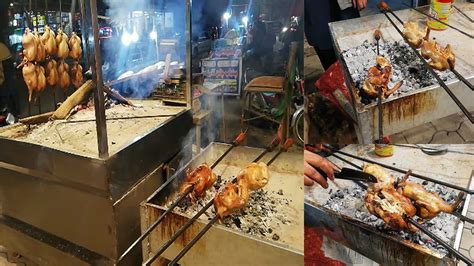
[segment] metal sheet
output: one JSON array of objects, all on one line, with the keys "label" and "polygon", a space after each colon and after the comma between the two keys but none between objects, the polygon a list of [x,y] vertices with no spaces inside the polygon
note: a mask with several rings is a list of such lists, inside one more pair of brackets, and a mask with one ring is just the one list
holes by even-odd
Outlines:
[{"label": "metal sheet", "polygon": [[[443,89],[438,84],[398,96],[391,96],[383,102],[383,112],[384,134],[391,135],[446,116],[461,112],[457,106]],[[361,45],[366,40],[372,40],[373,31],[379,27],[383,34],[384,41],[404,41],[383,14],[379,14],[360,18],[330,23],[330,28],[337,53],[340,57],[342,51]],[[474,83],[474,63],[471,59],[474,40],[450,29],[442,32],[432,31],[431,35],[443,44],[450,43],[456,55],[456,70],[470,82]],[[351,76],[347,74],[350,80],[346,81],[346,85],[350,89],[358,120],[357,131],[359,142],[365,144],[372,143],[377,138],[378,120],[377,104],[373,103],[368,105],[362,104]],[[458,81],[446,83],[456,96],[461,100],[468,110],[474,111],[474,101],[468,101],[472,96],[472,91],[462,83]],[[466,23],[464,18],[457,13],[450,16],[450,24],[469,32],[473,30],[472,24]],[[395,12],[403,21],[425,19],[427,18],[413,10],[405,10]],[[474,6],[464,3],[457,3],[459,7],[467,13],[474,15]],[[427,11],[428,7],[421,7],[422,10]]]},{"label": "metal sheet", "polygon": [[[264,189],[273,189],[278,188],[282,189],[287,198],[291,200],[290,207],[294,213],[292,218],[293,224],[287,227],[283,232],[279,232],[280,239],[286,239],[287,243],[266,240],[262,238],[247,235],[239,231],[234,230],[221,225],[215,225],[209,231],[189,252],[180,262],[183,265],[207,265],[214,264],[218,261],[225,261],[235,264],[274,265],[294,265],[303,263],[303,216],[301,207],[303,202],[302,164],[302,154],[288,153],[282,155],[270,167],[271,174],[274,178],[273,186],[269,183]],[[141,205],[142,232],[166,209],[161,205],[174,197],[185,176],[185,169],[206,162],[213,162],[229,145],[213,143],[191,162],[187,165],[150,197],[147,202]],[[185,223],[190,217],[172,213],[161,223],[143,243],[143,255],[145,259],[160,247],[179,226]],[[262,150],[248,147],[236,147],[214,170],[216,174],[224,176],[233,176],[243,167],[256,158]],[[197,232],[204,226],[207,219],[203,218],[198,220],[162,255],[171,260]],[[267,162],[273,154],[269,154],[261,160]],[[235,252],[238,248],[239,252]]]}]

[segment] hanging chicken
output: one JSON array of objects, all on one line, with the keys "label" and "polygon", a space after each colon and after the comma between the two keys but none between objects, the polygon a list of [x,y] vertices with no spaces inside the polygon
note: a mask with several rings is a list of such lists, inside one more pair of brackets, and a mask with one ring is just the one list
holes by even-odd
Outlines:
[{"label": "hanging chicken", "polygon": [[37,49],[35,60],[37,62],[42,62],[45,60],[46,54],[44,45],[41,40],[41,37],[37,31],[35,29],[34,34],[35,38],[34,39],[36,43]]},{"label": "hanging chicken", "polygon": [[36,72],[36,68],[34,64],[30,62],[25,62],[22,71],[23,77],[28,89],[29,98],[28,98],[30,103],[31,101],[33,92],[37,90],[38,80]]},{"label": "hanging chicken", "polygon": [[46,76],[47,84],[52,87],[54,87],[57,85],[59,77],[57,66],[57,62],[53,59],[52,59],[47,63],[46,68]]},{"label": "hanging chicken", "polygon": [[69,40],[69,43],[70,52],[69,54],[72,59],[77,60],[82,56],[81,39],[75,34],[77,33],[73,32]]},{"label": "hanging chicken", "polygon": [[58,46],[57,56],[61,59],[63,60],[67,58],[69,55],[69,53],[68,38],[67,36],[60,28],[56,37],[56,41]]},{"label": "hanging chicken", "polygon": [[51,56],[52,57],[56,55],[57,49],[56,37],[54,32],[46,25],[45,27],[45,31],[41,37],[41,40],[43,44],[47,55]]},{"label": "hanging chicken", "polygon": [[33,61],[36,59],[37,49],[37,43],[35,35],[32,34],[29,28],[26,28],[22,39],[22,43],[24,50],[23,49],[24,62],[29,61]]},{"label": "hanging chicken", "polygon": [[59,64],[58,68],[59,80],[60,88],[63,90],[64,94],[69,87],[70,85],[70,83],[69,66],[63,61],[62,60]]},{"label": "hanging chicken", "polygon": [[36,65],[35,72],[36,72],[37,80],[37,86],[36,88],[37,96],[45,89],[46,85],[46,81],[45,72],[44,68],[40,65]]},{"label": "hanging chicken", "polygon": [[72,67],[71,70],[71,77],[72,83],[76,89],[80,87],[84,82],[83,77],[83,69],[81,65],[77,62],[74,62]]}]

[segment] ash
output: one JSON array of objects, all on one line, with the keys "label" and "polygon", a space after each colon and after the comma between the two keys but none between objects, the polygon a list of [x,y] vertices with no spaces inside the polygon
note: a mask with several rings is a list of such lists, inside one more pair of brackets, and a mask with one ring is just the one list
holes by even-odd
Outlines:
[{"label": "ash", "polygon": [[[284,195],[283,190],[275,191],[266,191],[259,189],[250,193],[249,201],[244,209],[234,213],[223,220],[222,224],[229,228],[254,236],[259,236],[276,241],[280,240],[280,236],[275,233],[278,225],[283,224],[290,224],[291,220],[284,214],[277,212],[283,206],[289,206],[290,200],[281,197]],[[200,210],[210,201],[212,201],[219,188],[225,184],[219,175],[213,187],[207,191],[206,196],[197,200],[193,205],[189,199],[184,200],[176,207],[175,211],[186,215],[193,216]],[[213,207],[210,207],[201,217],[205,216],[210,221],[215,215]],[[170,201],[165,204],[165,207],[169,207],[174,201]]]},{"label": "ash", "polygon": [[[324,205],[327,208],[356,219],[375,227],[381,231],[393,236],[419,244],[439,253],[445,255],[448,253],[446,249],[420,231],[416,233],[401,231],[396,231],[386,226],[383,220],[369,213],[364,204],[364,199],[366,194],[366,190],[358,186],[330,191],[330,197]],[[459,219],[453,215],[444,213],[440,213],[437,217],[425,222],[423,226],[446,242],[451,244],[454,240]],[[442,185],[430,183],[414,178],[410,177],[410,181],[422,183],[427,190],[438,194],[442,198],[449,203],[453,203],[456,197],[458,192],[452,190]]]},{"label": "ash", "polygon": [[[428,71],[420,60],[406,43],[402,41],[395,41],[393,42],[380,42],[380,54],[387,58],[392,63],[392,76],[388,86],[391,88],[399,81],[403,81],[403,85],[392,95],[399,96],[409,92],[437,84],[436,80]],[[369,99],[362,90],[363,81],[367,78],[367,72],[369,68],[375,65],[375,60],[377,55],[376,44],[365,40],[362,45],[348,49],[342,53],[352,78],[364,104],[368,104],[375,101],[375,99]],[[441,71],[434,70],[444,82],[456,79],[455,76],[451,71]]]}]

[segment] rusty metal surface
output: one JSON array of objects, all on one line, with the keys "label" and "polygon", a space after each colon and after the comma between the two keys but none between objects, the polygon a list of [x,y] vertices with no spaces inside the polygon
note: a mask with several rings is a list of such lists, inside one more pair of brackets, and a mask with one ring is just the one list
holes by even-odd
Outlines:
[{"label": "rusty metal surface", "polygon": [[[444,90],[438,84],[431,86],[397,96],[392,96],[383,101],[383,130],[385,135],[391,135],[446,116],[460,112],[460,110]],[[335,48],[343,66],[345,65],[345,61],[341,59],[343,51],[362,44],[366,40],[373,40],[372,34],[375,29],[380,27],[384,41],[404,41],[383,14],[379,14],[360,18],[331,23],[330,26]],[[365,144],[372,143],[377,138],[378,116],[376,103],[365,105],[361,103],[357,88],[355,88],[351,75],[347,74],[346,85],[351,93],[352,103],[357,113],[357,131],[359,142]],[[474,83],[474,62],[471,61],[473,40],[451,29],[440,32],[432,31],[432,36],[442,43],[450,43],[456,55],[456,68],[469,82]],[[474,102],[466,100],[472,97],[472,91],[460,81],[445,82],[448,86],[470,111],[474,111]],[[415,11],[407,10],[396,11],[397,15],[404,21],[413,20],[422,20],[427,18]],[[467,23],[457,14],[450,19],[450,24],[468,31],[473,31],[472,26]],[[459,7],[470,14],[474,14],[474,6],[466,3],[458,3]],[[426,11],[428,7],[419,8]],[[345,66],[344,70],[349,71]]]},{"label": "rusty metal surface", "polygon": [[[292,200],[291,207],[295,214],[294,223],[287,231],[280,234],[281,239],[286,238],[287,243],[267,240],[262,237],[251,236],[219,224],[212,227],[206,234],[188,253],[180,262],[183,265],[209,265],[221,260],[232,264],[239,265],[251,263],[255,265],[290,265],[303,263],[303,215],[301,207],[303,203],[302,178],[302,165],[294,163],[302,161],[302,154],[290,153],[284,153],[270,168],[270,172],[279,188],[283,189],[285,196]],[[141,206],[141,213],[142,233],[166,210],[162,205],[174,198],[185,176],[185,170],[204,162],[212,163],[229,145],[213,143],[187,165],[186,165],[170,179],[145,202]],[[189,216],[173,213],[166,217],[160,225],[143,242],[143,256],[144,260],[153,253],[182,225],[191,217]],[[262,150],[248,147],[236,147],[214,170],[216,174],[226,176],[236,172],[257,157]],[[204,227],[207,218],[203,215],[163,253],[163,257],[171,259]],[[261,160],[265,163],[273,154],[268,154]],[[287,180],[285,182],[277,181],[283,174]]]},{"label": "rusty metal surface", "polygon": [[192,118],[189,110],[181,113],[173,119],[161,125],[147,135],[137,138],[123,149],[105,160],[85,157],[29,143],[0,138],[0,213],[7,215],[109,258],[114,259],[139,235],[139,203],[145,199],[165,181],[161,172],[162,164],[167,162],[184,148],[190,152],[190,147],[185,145],[185,139],[192,125]]}]

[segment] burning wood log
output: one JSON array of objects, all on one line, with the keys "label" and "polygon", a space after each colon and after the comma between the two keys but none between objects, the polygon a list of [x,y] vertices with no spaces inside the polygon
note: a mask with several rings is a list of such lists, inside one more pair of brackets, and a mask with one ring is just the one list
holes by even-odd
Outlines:
[{"label": "burning wood log", "polygon": [[92,90],[93,84],[92,80],[88,80],[62,103],[60,107],[55,111],[51,117],[52,120],[57,120],[66,119],[69,114],[74,107],[79,104],[83,102],[87,97],[90,91]]}]

